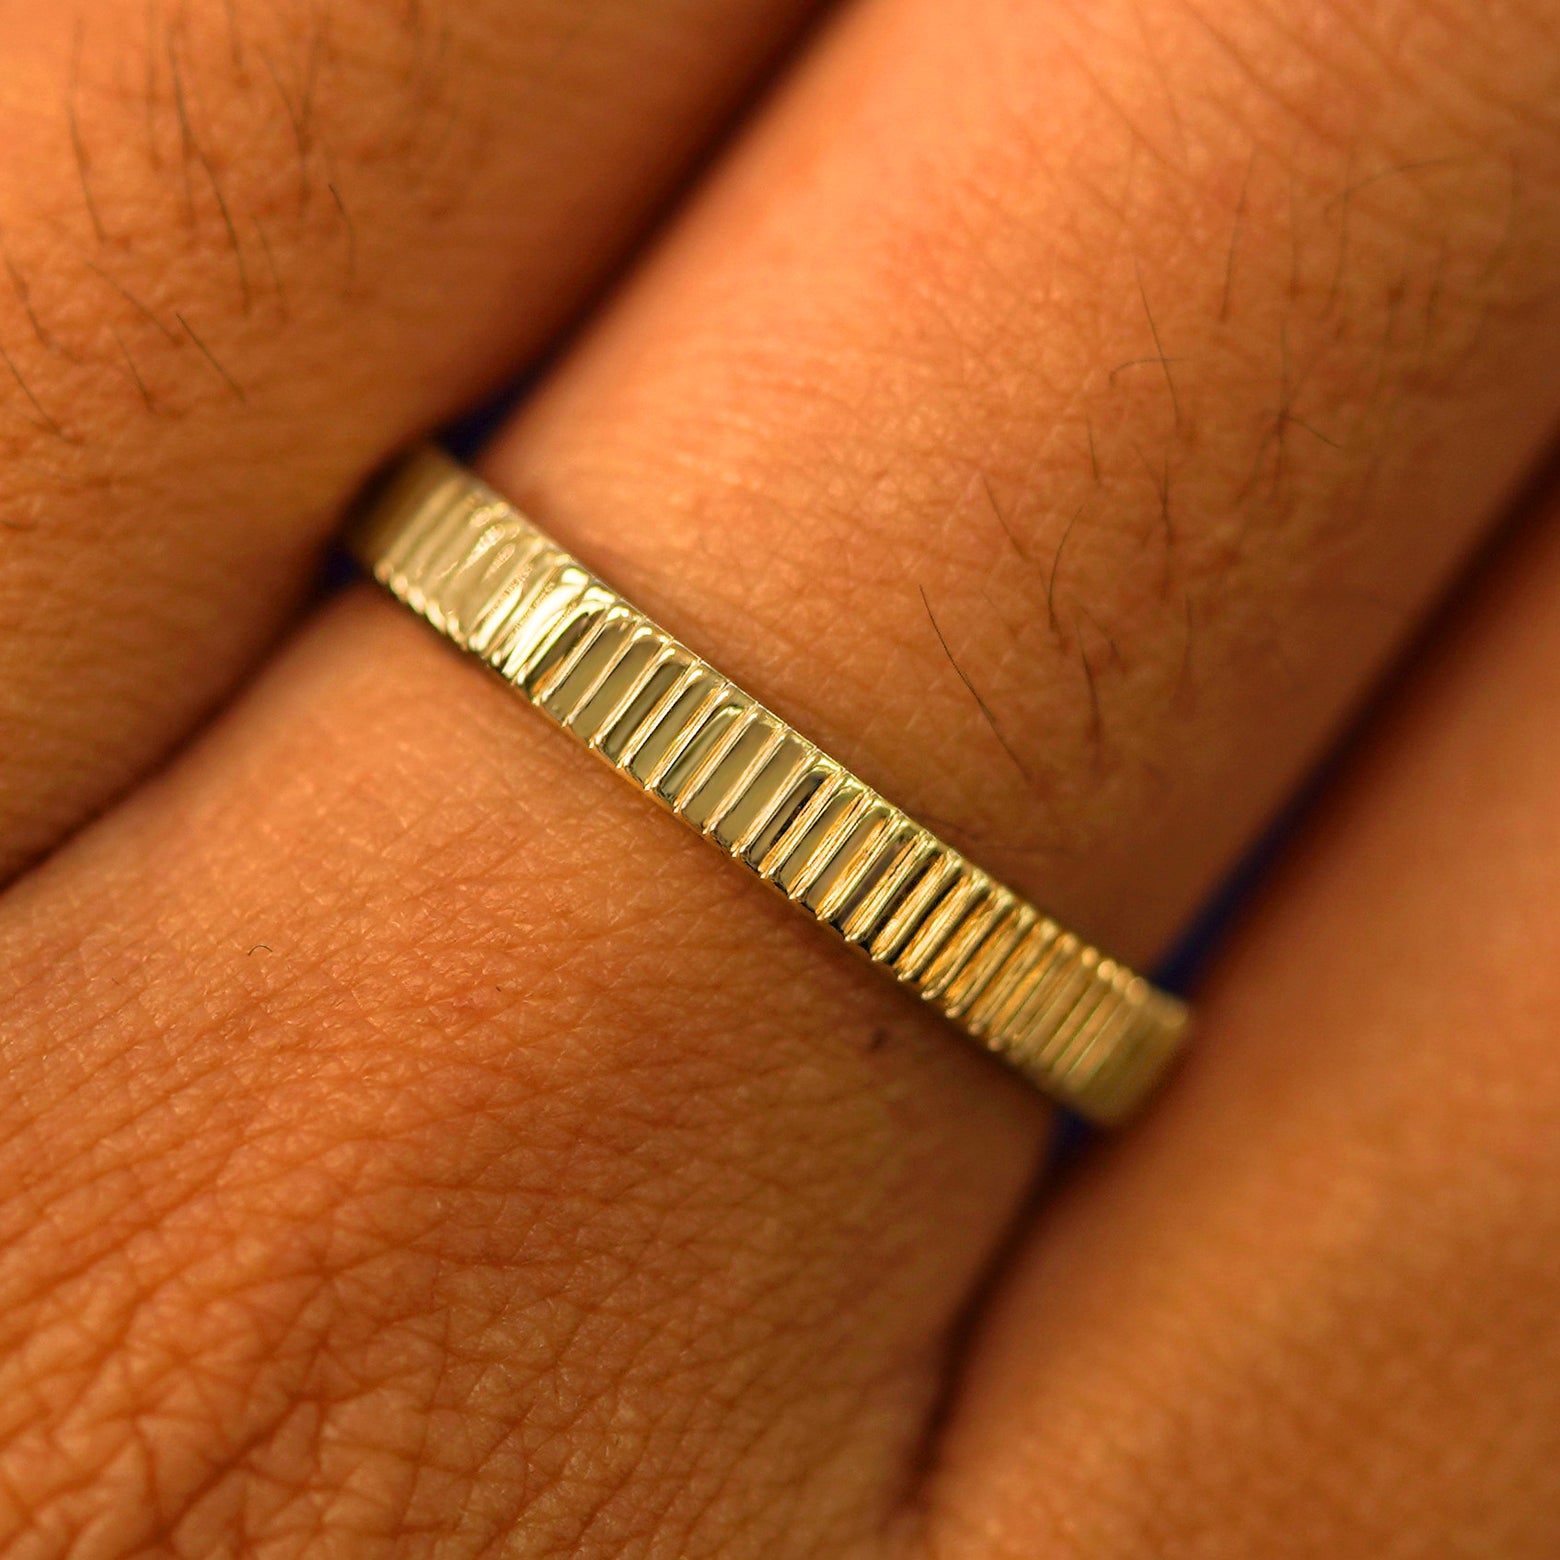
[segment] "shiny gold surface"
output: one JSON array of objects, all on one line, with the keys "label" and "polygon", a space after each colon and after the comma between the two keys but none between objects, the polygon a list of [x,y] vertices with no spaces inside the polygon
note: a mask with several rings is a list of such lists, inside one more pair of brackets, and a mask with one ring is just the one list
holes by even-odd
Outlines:
[{"label": "shiny gold surface", "polygon": [[359,557],[383,585],[652,797],[890,973],[1054,1098],[1101,1123],[1119,1122],[1145,1097],[1176,1051],[1188,1023],[1184,1005],[1074,936],[901,812],[624,601],[493,491],[445,455],[429,449],[410,458],[375,501],[355,543]]}]

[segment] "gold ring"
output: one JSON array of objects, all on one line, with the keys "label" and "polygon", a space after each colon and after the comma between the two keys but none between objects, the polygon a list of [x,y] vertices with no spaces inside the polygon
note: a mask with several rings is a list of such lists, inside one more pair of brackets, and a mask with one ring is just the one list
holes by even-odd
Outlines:
[{"label": "gold ring", "polygon": [[1187,1030],[1187,1007],[1059,925],[899,810],[626,602],[493,490],[445,454],[428,448],[411,456],[371,501],[353,542],[359,559],[385,587],[637,786],[900,981],[1058,1101],[1101,1123],[1118,1123],[1142,1101],[1174,1056]]}]

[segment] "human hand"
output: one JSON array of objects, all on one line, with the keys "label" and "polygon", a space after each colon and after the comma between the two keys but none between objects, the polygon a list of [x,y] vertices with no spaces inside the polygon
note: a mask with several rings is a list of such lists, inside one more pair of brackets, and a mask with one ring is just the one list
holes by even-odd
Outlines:
[{"label": "human hand", "polygon": [[[385,454],[530,359],[582,305],[803,9],[774,0],[232,5],[3,10],[6,453],[0,485],[0,964],[0,1526],[7,1556],[405,1555],[1115,1557],[1552,1555],[1560,1525],[1560,1198],[1555,702],[1560,538],[1537,522],[1423,659],[1211,978],[1193,1056],[1143,1120],[1030,1207],[1052,1123],[1037,1098],[640,801],[366,586],[286,629],[344,500]],[[1560,38],[1543,4],[1169,5],[863,0],[828,20],[490,450],[486,474],[629,595],[893,798],[1112,951],[1152,960],[1319,756],[1502,511],[1560,415],[1555,258],[1560,238]]]}]

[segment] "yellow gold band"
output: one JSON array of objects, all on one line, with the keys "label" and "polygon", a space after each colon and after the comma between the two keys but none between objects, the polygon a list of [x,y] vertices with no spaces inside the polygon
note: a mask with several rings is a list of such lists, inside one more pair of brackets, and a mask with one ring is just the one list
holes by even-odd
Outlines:
[{"label": "yellow gold band", "polygon": [[910,819],[623,600],[479,479],[441,452],[426,449],[412,456],[375,498],[355,540],[355,551],[379,582],[647,793],[885,969],[1057,1100],[1102,1123],[1120,1122],[1146,1096],[1177,1050],[1188,1025],[1186,1006],[1070,933]]}]

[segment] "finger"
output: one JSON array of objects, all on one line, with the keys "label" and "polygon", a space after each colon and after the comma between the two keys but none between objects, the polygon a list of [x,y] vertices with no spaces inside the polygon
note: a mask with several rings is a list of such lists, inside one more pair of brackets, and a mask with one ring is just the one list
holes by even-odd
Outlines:
[{"label": "finger", "polygon": [[8,146],[0,192],[0,881],[158,757],[276,632],[343,497],[395,443],[454,409],[539,347],[602,275],[737,91],[804,9],[799,0],[432,4],[387,0],[179,6],[124,1],[83,11],[15,4],[0,8],[0,132]]},{"label": "finger", "polygon": [[1226,962],[1205,1007],[1204,1050],[1144,1133],[1087,1170],[1043,1223],[974,1355],[936,1486],[948,1560],[1034,1555],[1347,1557],[1469,1554],[1524,1560],[1552,1555],[1560,1528],[1560,1310],[1560,1057],[1555,905],[1559,892],[1560,506],[1551,495],[1543,525],[1501,561],[1449,644],[1348,777]]},{"label": "finger", "polygon": [[1038,1147],[1033,1105],[890,986],[872,981],[743,877],[714,870],[674,821],[621,807],[620,779],[590,765],[557,732],[517,730],[511,698],[371,598],[351,597],[264,678],[240,717],[13,890],[0,916],[0,1054],[0,1535],[107,1530],[125,1555],[168,1533],[175,1554],[293,1543],[308,1554],[438,1535],[457,1554],[620,1556],[647,1534],[670,1553],[849,1554],[889,1521],[937,1379],[929,1319],[957,1310],[974,1255],[995,1241]]},{"label": "finger", "polygon": [[[844,759],[918,812],[953,822],[982,862],[1025,884],[1131,958],[1151,957],[1291,785],[1547,438],[1560,400],[1560,371],[1546,345],[1556,308],[1551,258],[1559,227],[1552,32],[1521,9],[1470,47],[1455,8],[1398,47],[1388,7],[1349,8],[1349,27],[1328,31],[1328,6],[1295,34],[1242,4],[1023,8],[991,0],[951,38],[939,6],[911,2],[874,11],[730,171],[638,289],[492,457],[491,473],[578,551]],[[843,151],[820,158],[808,125],[832,125]]]},{"label": "finger", "polygon": [[[1019,1092],[658,818],[386,605],[355,600],[334,611],[212,745],[28,886],[5,917],[10,966],[49,992],[46,1023],[10,1018],[15,1160],[54,1219],[15,1248],[22,1289],[71,1305],[129,1243],[166,1309],[126,1296],[66,1367],[39,1345],[14,1442],[49,1472],[47,1501],[76,1520],[138,1508],[110,1474],[84,1481],[47,1451],[94,1420],[156,1420],[168,1521],[279,1489],[338,1535],[348,1486],[374,1535],[482,1521],[539,1551],[850,1552],[901,1516],[953,1326],[1033,1170],[1045,1124]],[[1540,69],[1518,27],[1482,26],[1449,66],[1482,83],[1505,53],[1520,57],[1508,91],[1453,97],[1347,34],[1320,45],[1359,116],[1358,167],[1221,64],[1232,115],[1203,124],[1190,175],[1140,155],[1124,216],[1094,217],[1090,182],[1126,167],[1133,136],[1108,107],[1142,77],[1202,88],[1215,66],[1196,29],[1172,51],[1111,34],[1081,58],[1026,9],[992,7],[950,41],[943,11],[910,3],[858,12],[493,468],[601,570],[896,799],[985,841],[979,854],[1114,945],[1150,949],[1310,751],[1472,534],[1555,411],[1539,253],[1554,224]],[[185,1371],[115,1397],[101,1383],[129,1332],[136,1350],[233,1359],[242,1412],[178,1416]],[[1307,248],[1306,218],[1343,242],[1326,208],[1410,143],[1443,149],[1462,184],[1421,205],[1413,171],[1354,191],[1337,318],[1326,313],[1339,251]],[[225,1326],[298,1271],[297,1304],[234,1344]],[[1217,218],[1243,234],[1222,320],[1227,259],[1175,241]],[[1314,68],[1290,38],[1260,32],[1269,80]],[[1046,88],[1026,105],[991,89],[1015,59]],[[85,1164],[109,1187],[88,1218],[68,1212]],[[1293,176],[1250,156],[1253,134],[1295,157]],[[47,1333],[49,1316],[19,1300],[6,1325]],[[1318,112],[1339,108],[1332,76],[1308,78]],[[1286,351],[1317,366],[1279,397]],[[170,1221],[201,1253],[190,1289],[187,1250],[162,1244]]]}]

